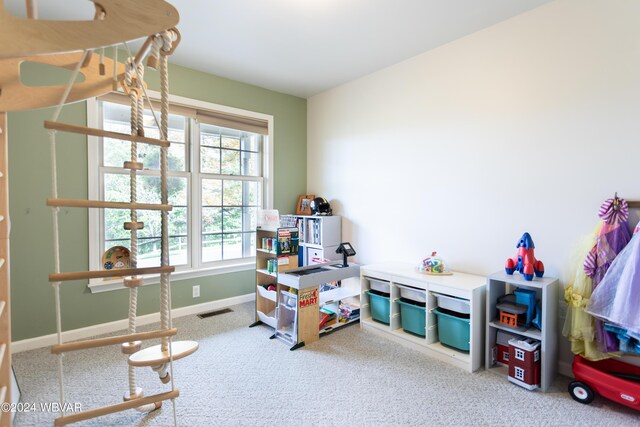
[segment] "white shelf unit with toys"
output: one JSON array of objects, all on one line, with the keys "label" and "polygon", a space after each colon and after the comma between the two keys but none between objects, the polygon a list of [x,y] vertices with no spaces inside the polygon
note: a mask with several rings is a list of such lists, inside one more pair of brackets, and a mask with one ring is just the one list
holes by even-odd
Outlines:
[{"label": "white shelf unit with toys", "polygon": [[[498,331],[501,330],[540,341],[541,354],[540,359],[540,390],[544,392],[548,390],[556,376],[558,347],[557,338],[557,311],[559,282],[557,278],[547,277],[540,278],[536,277],[531,281],[526,281],[523,276],[516,272],[512,275],[508,275],[502,270],[487,277],[487,289],[486,308],[487,312],[486,341],[486,356],[485,365],[486,369],[507,376],[508,368],[496,362],[495,357],[496,340]],[[516,328],[508,326],[499,322],[499,315],[497,307],[498,298],[511,293],[518,288],[536,291],[536,299],[541,301],[541,330],[534,327],[523,328],[523,327]]]},{"label": "white shelf unit with toys", "polygon": [[297,228],[299,232],[300,260],[299,265],[303,266],[323,263],[326,260],[341,260],[341,255],[336,253],[336,249],[341,242],[341,216],[319,216],[295,215]]},{"label": "white shelf unit with toys", "polygon": [[[484,359],[485,303],[486,277],[456,272],[452,275],[442,276],[428,275],[417,271],[417,267],[408,263],[386,263],[361,266],[361,300],[360,322],[361,328],[381,335],[401,344],[422,352],[437,359],[459,367],[469,372],[474,372],[482,366]],[[437,309],[436,295],[441,295],[458,298],[468,303],[470,308],[469,323],[469,351],[465,352],[442,344],[438,337],[438,320],[433,310]],[[411,287],[416,292],[425,293],[425,337],[403,331],[400,305],[397,301],[401,296],[402,287]],[[390,321],[388,325],[372,319],[370,298],[368,292],[371,288],[372,281],[388,283],[390,291],[389,305]]]}]

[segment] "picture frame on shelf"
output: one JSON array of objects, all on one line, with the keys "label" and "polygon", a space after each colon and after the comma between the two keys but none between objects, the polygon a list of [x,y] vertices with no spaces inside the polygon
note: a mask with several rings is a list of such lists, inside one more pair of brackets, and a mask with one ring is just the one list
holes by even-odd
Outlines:
[{"label": "picture frame on shelf", "polygon": [[315,195],[299,195],[296,207],[296,215],[311,215],[311,211],[310,204],[313,199],[314,199]]}]

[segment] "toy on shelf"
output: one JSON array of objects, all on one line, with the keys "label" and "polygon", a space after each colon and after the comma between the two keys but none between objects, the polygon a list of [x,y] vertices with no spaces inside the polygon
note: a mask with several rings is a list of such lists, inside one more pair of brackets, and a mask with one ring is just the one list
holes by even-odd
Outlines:
[{"label": "toy on shelf", "polygon": [[508,380],[526,389],[531,390],[538,388],[540,385],[540,341],[530,338],[520,340],[516,338],[509,340],[509,369]]},{"label": "toy on shelf", "polygon": [[576,354],[572,366],[572,370],[576,380],[569,383],[568,390],[574,400],[584,404],[592,403],[597,393],[606,398],[634,409],[640,410],[640,367],[625,363],[615,359],[608,359],[597,361],[590,361]]},{"label": "toy on shelf", "polygon": [[432,251],[431,256],[422,260],[421,265],[417,268],[421,273],[433,275],[450,275],[454,274],[448,270],[444,261],[441,257],[437,256],[437,251]]},{"label": "toy on shelf", "polygon": [[525,280],[529,281],[533,280],[533,276],[542,277],[544,273],[544,266],[541,260],[535,260],[534,251],[535,246],[533,240],[527,231],[522,236],[517,245],[518,252],[515,257],[507,259],[505,270],[507,274],[512,275],[516,270],[524,276]]},{"label": "toy on shelf", "polygon": [[498,319],[500,323],[510,327],[524,331],[532,325],[541,330],[541,325],[539,301],[536,303],[536,292],[532,290],[519,288],[514,290],[514,294],[509,294],[499,297],[496,307],[499,311]]},{"label": "toy on shelf", "polygon": [[526,325],[526,321],[528,309],[526,305],[517,303],[515,294],[508,294],[499,298],[496,307],[499,311],[499,321],[500,323],[513,328],[517,328],[521,325]]}]

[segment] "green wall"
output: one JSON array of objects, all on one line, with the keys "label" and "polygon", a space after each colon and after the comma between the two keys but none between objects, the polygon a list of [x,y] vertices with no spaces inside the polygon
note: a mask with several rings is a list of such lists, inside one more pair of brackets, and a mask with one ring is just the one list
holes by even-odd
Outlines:
[{"label": "green wall", "polygon": [[[44,201],[51,196],[49,139],[42,122],[51,118],[53,109],[27,111],[8,114],[9,150],[9,186],[10,190],[12,335],[14,341],[55,333],[54,293],[46,277],[53,271],[52,215]],[[215,76],[171,64],[170,69],[170,92],[177,95],[272,115],[274,119],[274,191],[274,207],[282,213],[293,212],[299,194],[305,194],[306,187],[306,100]],[[121,290],[92,294],[87,287],[87,281],[62,282],[61,291],[63,330],[69,330],[126,318],[128,311],[128,290]],[[254,291],[255,274],[252,270],[186,280],[172,280],[172,295],[174,308],[246,294]],[[87,198],[87,151],[86,136],[58,133],[57,142],[59,198]],[[88,269],[88,210],[61,208],[60,218],[61,271],[80,271]],[[142,287],[139,296],[139,315],[157,312],[159,305],[159,284]],[[86,106],[83,102],[66,106],[59,120],[66,123],[86,125]],[[30,81],[50,82],[55,77],[50,70],[25,69]],[[149,69],[145,77],[151,89],[158,90],[158,73]],[[191,298],[192,285],[201,285],[201,298]]]}]

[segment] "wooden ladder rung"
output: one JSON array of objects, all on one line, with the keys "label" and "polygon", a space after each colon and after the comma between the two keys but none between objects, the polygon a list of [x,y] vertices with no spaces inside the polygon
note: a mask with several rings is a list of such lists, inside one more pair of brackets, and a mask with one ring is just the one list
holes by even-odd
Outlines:
[{"label": "wooden ladder rung", "polygon": [[4,216],[2,215],[0,215],[0,222],[4,221]]},{"label": "wooden ladder rung", "polygon": [[0,258],[0,269],[4,266],[5,262],[5,259],[4,258]]},{"label": "wooden ladder rung", "polygon": [[4,311],[5,305],[6,307],[6,302],[4,301],[0,301],[0,319]]},{"label": "wooden ladder rung", "polygon": [[1,366],[4,359],[5,354],[7,345],[6,344],[2,344],[1,346],[0,344],[0,366]]},{"label": "wooden ladder rung", "polygon": [[112,345],[158,338],[174,336],[178,333],[176,328],[165,330],[157,330],[148,332],[144,332],[94,339],[84,340],[61,344],[53,345],[51,348],[51,353],[56,354],[68,352]]},{"label": "wooden ladder rung", "polygon": [[144,405],[172,399],[179,397],[179,389],[175,389],[175,390],[146,397],[131,400],[115,404],[60,417],[56,418],[54,422],[54,426],[63,426],[68,424],[77,422],[122,411],[139,407]]},{"label": "wooden ladder rung", "polygon": [[132,141],[163,147],[169,147],[170,143],[169,141],[146,137],[110,131],[106,131],[102,129],[93,128],[49,121],[45,121],[43,126],[47,129],[93,136]]},{"label": "wooden ladder rung", "polygon": [[140,203],[118,202],[113,202],[93,200],[77,199],[47,199],[47,205],[54,207],[71,207],[94,208],[103,208],[145,210],[172,211],[173,205]]},{"label": "wooden ladder rung", "polygon": [[105,270],[72,272],[53,273],[49,275],[49,282],[57,282],[77,280],[99,278],[108,278],[152,274],[171,273],[175,271],[175,267],[171,266],[166,266],[162,267],[154,267],[132,268],[127,269]]}]

